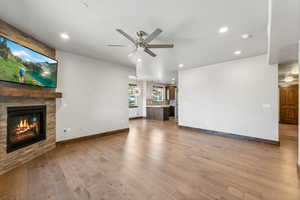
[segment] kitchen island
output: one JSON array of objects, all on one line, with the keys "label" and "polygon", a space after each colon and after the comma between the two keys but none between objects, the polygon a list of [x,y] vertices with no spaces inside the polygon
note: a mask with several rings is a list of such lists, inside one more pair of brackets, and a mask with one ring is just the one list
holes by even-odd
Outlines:
[{"label": "kitchen island", "polygon": [[169,112],[170,106],[168,105],[148,105],[147,108],[147,113],[146,118],[149,119],[154,120],[158,120],[162,121],[169,120]]}]

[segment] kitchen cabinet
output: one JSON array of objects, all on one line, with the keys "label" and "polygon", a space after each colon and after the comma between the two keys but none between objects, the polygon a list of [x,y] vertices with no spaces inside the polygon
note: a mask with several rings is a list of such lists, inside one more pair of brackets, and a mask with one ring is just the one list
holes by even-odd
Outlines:
[{"label": "kitchen cabinet", "polygon": [[166,106],[162,105],[163,106],[157,105],[158,106],[154,105],[156,106],[147,106],[147,113],[146,118],[149,119],[154,120],[158,120],[162,121],[169,120],[169,112],[170,106]]}]

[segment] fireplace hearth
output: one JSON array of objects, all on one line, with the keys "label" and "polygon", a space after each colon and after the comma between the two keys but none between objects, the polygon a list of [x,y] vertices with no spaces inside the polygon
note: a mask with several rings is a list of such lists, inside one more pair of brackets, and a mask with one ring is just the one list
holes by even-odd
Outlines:
[{"label": "fireplace hearth", "polygon": [[33,144],[46,139],[46,106],[27,106],[25,107],[8,107],[7,110],[7,153],[15,151],[19,149]]}]

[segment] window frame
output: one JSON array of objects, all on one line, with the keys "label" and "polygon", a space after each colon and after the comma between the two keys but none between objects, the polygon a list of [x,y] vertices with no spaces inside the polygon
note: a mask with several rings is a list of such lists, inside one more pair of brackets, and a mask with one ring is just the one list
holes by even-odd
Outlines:
[{"label": "window frame", "polygon": [[[137,88],[137,84],[129,83],[128,86],[128,107],[131,108],[136,108],[140,107],[138,105],[138,98],[135,94],[134,96],[134,91],[133,91],[136,86]],[[130,102],[131,100],[132,97],[134,99],[134,103],[131,104]],[[129,88],[132,87],[131,89]]]}]

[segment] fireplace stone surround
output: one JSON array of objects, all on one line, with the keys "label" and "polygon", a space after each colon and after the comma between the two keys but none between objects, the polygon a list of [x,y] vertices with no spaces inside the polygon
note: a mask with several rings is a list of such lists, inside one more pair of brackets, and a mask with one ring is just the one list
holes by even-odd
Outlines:
[{"label": "fireplace stone surround", "polygon": [[[62,94],[58,92],[53,88],[43,88],[4,82],[0,81],[0,86],[0,175],[51,150],[55,148],[56,136],[56,98],[62,98]],[[6,129],[7,121],[7,107],[39,106],[46,105],[47,109],[46,120],[47,118],[46,129],[46,139],[20,149],[10,153],[7,153],[7,127]],[[56,58],[56,49],[44,43],[21,31],[17,28],[0,19],[0,35],[34,50],[47,56],[54,59]]]},{"label": "fireplace stone surround", "polygon": [[[43,154],[55,148],[56,144],[56,136],[55,138],[56,130],[56,99],[36,98],[30,98],[10,97],[6,97],[0,96],[0,175]],[[25,107],[27,106],[46,106],[46,139],[42,140],[38,142],[9,153],[7,153],[7,107]]]}]

